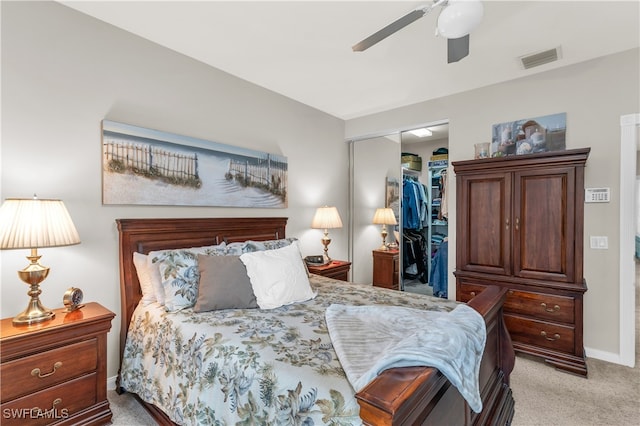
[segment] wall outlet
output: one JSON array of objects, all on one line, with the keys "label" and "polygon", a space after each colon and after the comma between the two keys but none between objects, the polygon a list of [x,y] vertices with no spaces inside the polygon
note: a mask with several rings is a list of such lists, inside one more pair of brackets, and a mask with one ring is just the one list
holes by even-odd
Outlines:
[{"label": "wall outlet", "polygon": [[608,237],[606,236],[591,236],[590,239],[590,247],[593,249],[608,249]]}]

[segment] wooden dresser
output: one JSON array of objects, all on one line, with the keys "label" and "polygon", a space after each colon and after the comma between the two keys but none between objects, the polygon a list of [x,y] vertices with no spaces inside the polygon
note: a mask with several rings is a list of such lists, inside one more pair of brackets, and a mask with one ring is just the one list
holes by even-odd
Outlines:
[{"label": "wooden dresser", "polygon": [[480,292],[488,285],[499,285],[509,289],[504,307],[505,321],[516,351],[540,357],[555,367],[586,377],[587,371],[583,342],[583,295],[587,289],[583,274],[584,169],[590,148],[536,154],[455,162],[457,197],[457,229],[456,276],[457,300],[466,302]]},{"label": "wooden dresser", "polygon": [[315,265],[307,264],[307,267],[310,273],[312,273],[330,278],[344,281],[348,281],[348,275],[350,270],[351,262],[337,260],[333,260],[325,265]]},{"label": "wooden dresser", "polygon": [[390,289],[399,290],[399,250],[373,250],[373,286],[388,288]]},{"label": "wooden dresser", "polygon": [[106,394],[107,334],[111,327],[111,322],[115,314],[96,303],[89,303],[81,309],[67,314],[63,308],[54,310],[56,315],[53,320],[33,325],[16,327],[12,325],[12,318],[2,319],[0,329],[0,344],[1,418],[0,422],[3,426],[16,425],[42,425],[54,423],[58,425],[97,425],[110,423],[112,416]]}]

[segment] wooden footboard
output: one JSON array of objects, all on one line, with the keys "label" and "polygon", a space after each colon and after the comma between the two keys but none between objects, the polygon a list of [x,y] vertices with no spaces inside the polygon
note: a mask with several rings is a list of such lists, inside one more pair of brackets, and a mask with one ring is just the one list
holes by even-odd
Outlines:
[{"label": "wooden footboard", "polygon": [[484,408],[481,413],[473,413],[460,393],[437,369],[426,367],[409,367],[386,370],[356,395],[361,408],[360,415],[366,425],[505,425],[510,423],[514,413],[514,402],[509,384],[509,376],[514,367],[515,357],[510,338],[505,326],[502,314],[502,307],[506,297],[506,290],[498,287],[490,287],[467,303],[485,317],[487,333],[487,339],[480,370],[480,390]]},{"label": "wooden footboard", "polygon": [[[481,394],[483,401],[483,411],[478,414],[472,412],[458,391],[437,369],[426,367],[396,368],[385,371],[360,392],[356,396],[361,407],[360,414],[364,423],[370,425],[405,425],[422,424],[445,425],[502,425],[510,423],[513,416],[513,399],[507,382],[514,365],[514,354],[509,335],[504,325],[502,314],[502,306],[506,297],[506,291],[497,287],[490,287],[467,303],[485,317],[487,332],[487,341],[480,371]],[[286,218],[191,218],[187,219],[117,219],[120,241],[121,319],[121,357],[123,352],[130,319],[141,297],[141,291],[133,262],[133,252],[147,253],[152,250],[213,244],[236,241],[285,238]],[[139,399],[159,424],[168,425],[174,424],[160,409]],[[122,393],[118,374],[117,390]]]}]

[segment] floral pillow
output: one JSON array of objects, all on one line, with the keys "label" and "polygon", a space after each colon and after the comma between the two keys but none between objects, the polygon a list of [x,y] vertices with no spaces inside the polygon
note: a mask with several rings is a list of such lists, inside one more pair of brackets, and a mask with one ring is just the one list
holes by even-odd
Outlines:
[{"label": "floral pillow", "polygon": [[262,241],[256,241],[250,240],[243,242],[239,242],[231,243],[226,246],[226,251],[225,255],[232,255],[239,256],[245,253],[249,253],[253,252],[271,250],[282,248],[290,245],[292,242],[297,241],[297,238],[285,238],[287,239],[282,239]]},{"label": "floral pillow", "polygon": [[157,298],[158,302],[162,303],[167,311],[174,312],[192,306],[197,299],[198,271],[197,254],[216,255],[225,255],[226,244],[219,245],[155,251],[149,253],[148,258],[155,270],[154,286],[159,293]]}]

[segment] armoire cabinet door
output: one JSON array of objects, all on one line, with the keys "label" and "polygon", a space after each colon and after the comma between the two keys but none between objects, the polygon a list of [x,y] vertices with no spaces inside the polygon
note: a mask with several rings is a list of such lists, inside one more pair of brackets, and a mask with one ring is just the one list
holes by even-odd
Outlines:
[{"label": "armoire cabinet door", "polygon": [[457,232],[458,236],[457,263],[459,269],[471,271],[502,275],[512,275],[511,258],[511,235],[512,173],[484,173],[480,175],[461,175],[456,178],[461,180],[457,195],[457,206],[463,206],[463,210],[458,212],[459,218]]},{"label": "armoire cabinet door", "polygon": [[525,278],[566,282],[573,282],[575,278],[573,269],[574,259],[574,245],[575,235],[574,228],[575,206],[575,167],[555,167],[547,168],[543,167],[514,173],[513,204],[513,275]]}]

